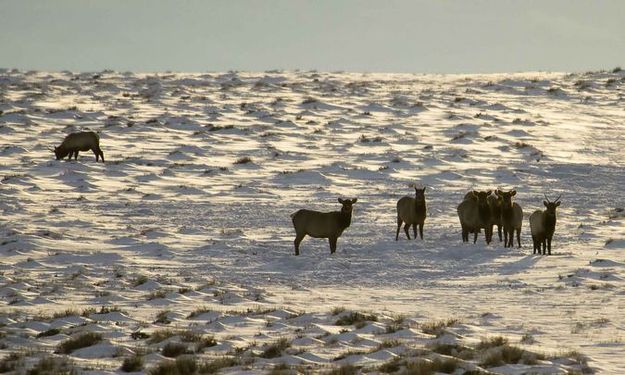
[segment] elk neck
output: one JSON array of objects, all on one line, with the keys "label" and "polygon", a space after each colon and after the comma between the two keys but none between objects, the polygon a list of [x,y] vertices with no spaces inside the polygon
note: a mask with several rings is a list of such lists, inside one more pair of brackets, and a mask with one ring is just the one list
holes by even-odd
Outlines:
[{"label": "elk neck", "polygon": [[543,216],[543,222],[545,231],[549,233],[553,233],[555,230],[556,220],[556,216],[555,212],[544,211]]},{"label": "elk neck", "polygon": [[506,204],[508,203],[504,201],[501,206],[501,214],[502,218],[507,219],[511,219],[513,216],[513,205],[510,201],[510,204]]},{"label": "elk neck", "polygon": [[346,228],[350,226],[352,217],[352,210],[350,210],[340,209],[342,210],[338,213],[339,223],[343,228]]},{"label": "elk neck", "polygon": [[481,221],[486,222],[490,220],[491,213],[489,205],[486,203],[478,203],[478,214]]},{"label": "elk neck", "polygon": [[426,202],[425,201],[424,199],[415,199],[415,211],[417,212],[422,211],[425,207]]}]

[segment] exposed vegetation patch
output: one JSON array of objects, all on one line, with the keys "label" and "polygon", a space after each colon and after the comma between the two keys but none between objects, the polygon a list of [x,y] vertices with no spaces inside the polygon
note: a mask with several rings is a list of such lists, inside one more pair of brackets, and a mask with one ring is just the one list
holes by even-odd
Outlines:
[{"label": "exposed vegetation patch", "polygon": [[360,323],[364,323],[370,321],[376,322],[378,319],[376,315],[370,314],[366,314],[358,312],[351,312],[339,318],[335,323],[335,325],[342,326],[352,325],[356,325]]},{"label": "exposed vegetation patch", "polygon": [[144,364],[144,360],[142,356],[139,355],[135,355],[130,357],[125,358],[120,369],[124,372],[137,372],[143,369]]},{"label": "exposed vegetation patch", "polygon": [[428,322],[420,324],[420,329],[425,333],[437,336],[438,337],[444,333],[445,329],[459,323],[459,319],[446,319],[448,320],[443,320]]},{"label": "exposed vegetation patch", "polygon": [[251,157],[246,156],[238,159],[233,163],[236,164],[243,164],[252,163],[253,161]]},{"label": "exposed vegetation patch", "polygon": [[325,373],[325,375],[355,375],[360,373],[360,371],[359,367],[357,367],[351,364],[345,364],[340,367],[335,369],[333,369]]},{"label": "exposed vegetation patch", "polygon": [[149,344],[156,344],[161,342],[171,337],[175,336],[179,333],[178,332],[170,329],[161,329],[155,331],[151,334],[149,340],[146,342]]},{"label": "exposed vegetation patch", "polygon": [[146,298],[148,300],[161,299],[166,297],[167,293],[167,291],[165,290],[157,290],[157,291],[150,292]]},{"label": "exposed vegetation patch", "polygon": [[211,374],[218,373],[222,369],[238,366],[240,363],[237,358],[229,357],[222,357],[203,363],[200,367],[200,373],[205,374]]},{"label": "exposed vegetation patch", "polygon": [[23,366],[23,361],[25,356],[24,353],[13,352],[8,355],[0,360],[0,373],[5,373],[16,370],[16,368]]},{"label": "exposed vegetation patch", "polygon": [[198,308],[192,312],[187,316],[187,319],[192,319],[198,316],[212,311],[210,308],[206,307],[202,307]]},{"label": "exposed vegetation patch", "polygon": [[420,359],[415,361],[411,361],[406,364],[405,369],[405,373],[410,374],[427,374],[444,373],[449,374],[453,373],[457,370],[459,366],[459,362],[457,359],[449,358],[436,358],[432,360]]},{"label": "exposed vegetation patch", "polygon": [[61,333],[61,330],[57,328],[52,328],[40,333],[35,337],[39,338],[51,336],[53,336]]},{"label": "exposed vegetation patch", "polygon": [[57,348],[56,352],[63,354],[69,354],[78,349],[91,346],[99,343],[102,339],[102,335],[98,333],[88,332],[89,333],[84,333],[74,338],[71,338],[61,343]]},{"label": "exposed vegetation patch", "polygon": [[138,275],[133,282],[133,286],[137,287],[138,286],[145,284],[149,279],[148,278],[146,275]]},{"label": "exposed vegetation patch", "polygon": [[69,361],[69,359],[65,357],[60,357],[46,356],[39,361],[36,365],[27,372],[28,375],[48,375],[52,374],[73,375],[78,375],[79,373],[78,369],[74,367],[73,363]]},{"label": "exposed vegetation patch", "polygon": [[188,349],[187,345],[180,343],[170,342],[165,345],[162,349],[162,355],[166,357],[173,358],[177,357],[183,354],[187,354],[188,353]]},{"label": "exposed vegetation patch", "polygon": [[337,307],[333,307],[330,311],[330,313],[334,316],[338,315],[346,311],[345,307],[341,306],[335,306]]},{"label": "exposed vegetation patch", "polygon": [[260,357],[265,358],[275,358],[281,356],[283,351],[289,347],[290,347],[290,343],[287,338],[281,338],[273,343],[266,346],[263,351],[260,355]]},{"label": "exposed vegetation patch", "polygon": [[476,346],[476,350],[482,352],[478,355],[481,357],[480,365],[487,367],[494,367],[506,364],[515,364],[519,363],[531,365],[536,364],[538,360],[545,359],[544,355],[527,351],[519,347],[510,345],[508,339],[501,336],[497,336],[485,339],[484,339]]},{"label": "exposed vegetation patch", "polygon": [[194,374],[198,371],[198,366],[197,359],[193,356],[183,356],[178,358],[174,361],[167,360],[160,363],[155,367],[149,370],[149,375],[185,375]]},{"label": "exposed vegetation patch", "polygon": [[164,310],[160,312],[159,312],[156,317],[154,323],[167,324],[171,323],[171,321],[169,318],[169,313],[172,311],[168,310]]}]

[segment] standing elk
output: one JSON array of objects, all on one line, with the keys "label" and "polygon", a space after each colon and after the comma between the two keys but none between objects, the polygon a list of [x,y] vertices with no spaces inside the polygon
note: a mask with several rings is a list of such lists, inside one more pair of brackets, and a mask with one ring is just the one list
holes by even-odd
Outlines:
[{"label": "standing elk", "polygon": [[521,206],[515,202],[512,201],[512,197],[516,195],[516,190],[511,190],[506,192],[497,189],[496,193],[502,200],[500,218],[500,220],[503,226],[504,238],[504,247],[513,247],[514,240],[513,239],[515,230],[516,232],[518,247],[521,248],[521,242],[520,238],[523,216],[523,212]]},{"label": "standing elk", "polygon": [[397,205],[397,223],[396,242],[398,239],[400,230],[402,223],[405,223],[404,230],[408,239],[410,240],[409,229],[412,224],[413,228],[415,241],[417,238],[417,225],[419,228],[419,234],[421,239],[423,240],[423,228],[426,215],[426,205],[425,194],[426,186],[421,189],[414,187],[415,191],[415,196],[414,198],[406,196],[398,200]]},{"label": "standing elk", "polygon": [[66,136],[60,146],[54,148],[54,152],[57,160],[60,160],[69,155],[68,161],[71,160],[73,154],[76,161],[80,150],[81,151],[85,151],[92,150],[96,157],[96,163],[100,156],[104,163],[104,156],[99,144],[99,136],[95,133],[90,131],[86,132],[73,133]]},{"label": "standing elk", "polygon": [[499,241],[502,242],[502,229],[503,227],[501,214],[502,206],[502,198],[498,194],[499,190],[495,190],[495,194],[488,196],[487,200],[491,211],[491,234],[493,230],[493,226],[497,226]]},{"label": "standing elk", "polygon": [[357,198],[351,199],[344,199],[338,198],[339,203],[343,205],[340,211],[326,212],[321,212],[305,209],[301,209],[291,215],[292,220],[296,233],[296,237],[294,241],[295,251],[295,255],[299,255],[299,246],[304,237],[308,235],[314,238],[328,238],[331,252],[331,254],[335,253],[338,239],[346,228],[350,227],[352,215],[352,205],[357,202]]},{"label": "standing elk", "polygon": [[469,233],[474,233],[474,243],[476,243],[478,234],[483,227],[485,234],[486,243],[490,244],[492,237],[491,212],[488,202],[488,198],[492,193],[491,189],[488,191],[472,191],[466,194],[464,200],[458,205],[457,210],[462,229],[462,236],[463,242],[469,242]]},{"label": "standing elk", "polygon": [[542,255],[551,255],[551,244],[556,224],[556,208],[561,205],[560,199],[561,195],[557,197],[555,201],[550,201],[545,194],[545,200],[543,203],[547,210],[537,210],[530,215],[529,219],[533,243],[533,254],[541,254],[541,244],[542,246]]}]

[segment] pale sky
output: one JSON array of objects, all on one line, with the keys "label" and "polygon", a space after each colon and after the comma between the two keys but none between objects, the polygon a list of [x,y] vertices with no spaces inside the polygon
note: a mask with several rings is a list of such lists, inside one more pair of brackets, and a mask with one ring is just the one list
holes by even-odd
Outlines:
[{"label": "pale sky", "polygon": [[104,69],[123,71],[225,71],[229,70],[262,71],[271,69],[337,71],[444,73],[543,71],[581,71],[625,67],[625,0],[459,0],[455,1],[373,0],[270,0],[169,1],[155,0],[0,0],[0,67],[45,70],[97,71]]}]

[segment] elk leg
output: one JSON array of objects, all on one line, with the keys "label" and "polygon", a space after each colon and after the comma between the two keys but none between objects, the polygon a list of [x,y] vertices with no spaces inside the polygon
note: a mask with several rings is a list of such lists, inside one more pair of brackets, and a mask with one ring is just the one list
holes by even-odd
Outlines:
[{"label": "elk leg", "polygon": [[295,250],[295,254],[297,257],[300,253],[299,252],[299,246],[301,242],[305,236],[305,234],[299,235],[301,234],[297,234],[295,239],[294,242]]},{"label": "elk leg", "polygon": [[519,248],[523,247],[521,245],[520,234],[521,230],[519,229],[516,230],[517,238],[518,248]]},{"label": "elk leg", "polygon": [[[421,240],[423,240],[423,228],[424,224],[422,222],[419,226],[419,232]],[[415,236],[416,238],[416,235]]]},{"label": "elk leg", "polygon": [[398,238],[402,223],[403,223],[400,217],[398,217],[397,220],[397,228],[396,237],[396,241],[398,241]]},{"label": "elk leg", "polygon": [[73,151],[70,151],[69,156],[68,154],[68,159],[66,160],[71,161],[73,153]]},{"label": "elk leg", "polygon": [[503,234],[504,238],[503,243],[504,241],[504,248],[507,248],[508,238],[508,234],[507,229],[508,228],[504,227]]},{"label": "elk leg", "polygon": [[548,251],[548,255],[551,255],[551,246],[552,238],[548,238],[547,241]]},{"label": "elk leg", "polygon": [[502,227],[501,225],[497,225],[498,231],[498,235],[500,243],[502,240]]},{"label": "elk leg", "polygon": [[93,152],[96,158],[96,162],[98,162],[99,158],[99,154],[97,149],[93,148],[95,149],[92,149]]},{"label": "elk leg", "polygon": [[547,241],[545,238],[542,243],[542,255],[546,255],[547,247]]},{"label": "elk leg", "polygon": [[413,227],[414,238],[416,241],[417,237],[417,224],[415,223],[414,222]]},{"label": "elk leg", "polygon": [[329,241],[331,252],[331,254],[334,254],[336,250],[337,244],[337,238],[335,237],[331,237],[330,239],[329,237]]},{"label": "elk leg", "polygon": [[474,233],[474,241],[473,243],[475,244],[477,240],[478,235],[478,231],[477,229]]},{"label": "elk leg", "polygon": [[409,241],[411,238],[409,232],[410,224],[406,222],[404,225],[404,230]]},{"label": "elk leg", "polygon": [[78,160],[77,159],[79,152],[77,149],[75,152],[74,150],[74,160]]},{"label": "elk leg", "polygon": [[462,226],[462,239],[463,243],[468,242],[468,231],[465,226]]}]

